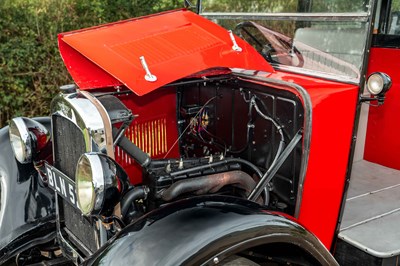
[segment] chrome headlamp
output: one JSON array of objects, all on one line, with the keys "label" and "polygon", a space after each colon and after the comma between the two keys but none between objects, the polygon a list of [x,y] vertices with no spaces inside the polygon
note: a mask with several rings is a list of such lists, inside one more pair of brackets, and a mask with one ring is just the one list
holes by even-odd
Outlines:
[{"label": "chrome headlamp", "polygon": [[375,72],[370,75],[367,80],[367,88],[368,92],[375,96],[383,95],[388,91],[391,86],[392,82],[390,78],[387,74],[380,72]]},{"label": "chrome headlamp", "polygon": [[119,202],[121,197],[127,189],[129,185],[128,179],[126,174],[124,171],[116,162],[106,155],[99,153],[87,153],[82,155],[78,161],[76,172],[76,185],[78,206],[84,215],[110,215],[113,211],[115,205]]},{"label": "chrome headlamp", "polygon": [[9,127],[9,135],[12,148],[15,156],[18,161],[22,164],[31,163],[34,158],[49,142],[50,138],[50,134],[48,130],[43,125],[36,121],[31,119],[22,117],[18,117],[11,120]]}]

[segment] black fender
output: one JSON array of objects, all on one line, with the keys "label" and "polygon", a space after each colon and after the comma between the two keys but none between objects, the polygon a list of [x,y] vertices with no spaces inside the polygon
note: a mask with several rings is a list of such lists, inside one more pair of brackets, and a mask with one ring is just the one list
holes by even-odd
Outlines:
[{"label": "black fender", "polygon": [[[0,263],[22,251],[34,245],[44,243],[51,240],[55,235],[56,230],[55,221],[55,213],[54,194],[40,182],[38,174],[32,164],[27,164],[23,165],[16,161],[9,139],[8,125],[0,130]],[[50,129],[51,125],[50,118],[46,117],[34,119]]]},{"label": "black fender", "polygon": [[253,202],[230,197],[214,196],[198,197],[175,202],[150,213],[123,229],[116,237],[111,240],[83,264],[90,265],[190,265],[212,264],[232,255],[250,248],[275,243],[293,245],[299,247],[313,257],[322,265],[338,265],[331,254],[316,237],[299,224],[287,217],[266,211]]}]

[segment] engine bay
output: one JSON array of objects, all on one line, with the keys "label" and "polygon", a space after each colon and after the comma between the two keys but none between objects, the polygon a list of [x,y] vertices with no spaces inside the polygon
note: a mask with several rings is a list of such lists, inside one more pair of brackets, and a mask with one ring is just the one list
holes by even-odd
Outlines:
[{"label": "engine bay", "polygon": [[[144,106],[134,102],[134,95],[114,94],[134,113],[136,126],[132,126],[125,131],[125,136],[150,155],[152,162],[143,168],[132,162],[124,167],[129,174],[143,177],[132,181],[136,187],[141,186],[146,187],[146,201],[132,204],[132,209],[126,212],[128,223],[147,211],[157,208],[163,204],[187,197],[209,194],[220,194],[247,198],[265,173],[276,165],[277,159],[295,136],[301,133],[304,121],[304,111],[299,97],[293,92],[226,76],[208,80],[189,80],[161,89],[154,98],[167,99],[176,106],[176,112],[170,122],[175,122],[176,128],[171,130],[170,123],[166,122],[165,128],[154,127],[148,136],[136,136],[143,123],[152,125],[152,118],[157,126],[160,114],[147,113]],[[295,211],[302,156],[302,142],[297,142],[258,198],[255,201],[270,208],[294,215]],[[125,161],[124,155],[116,158],[123,166]],[[171,116],[172,112],[168,108],[164,114]],[[174,91],[174,99],[170,94]],[[135,112],[139,109],[143,112]]]},{"label": "engine bay", "polygon": [[[51,122],[51,141],[43,144],[52,147],[52,153],[39,153],[34,155],[34,164],[44,185],[56,192],[57,224],[57,239],[65,256],[79,263],[102,247],[112,237],[129,225],[141,219],[143,215],[177,201],[207,196],[242,199],[256,202],[262,209],[282,212],[295,217],[299,206],[301,184],[305,174],[304,162],[307,158],[307,144],[301,141],[308,130],[302,96],[295,84],[270,79],[258,80],[252,76],[229,73],[189,77],[167,85],[143,96],[138,96],[123,87],[103,88],[89,92],[79,90],[73,86],[62,87],[59,95],[53,100]],[[34,123],[26,119],[22,123]],[[46,129],[40,128],[47,136]]]}]

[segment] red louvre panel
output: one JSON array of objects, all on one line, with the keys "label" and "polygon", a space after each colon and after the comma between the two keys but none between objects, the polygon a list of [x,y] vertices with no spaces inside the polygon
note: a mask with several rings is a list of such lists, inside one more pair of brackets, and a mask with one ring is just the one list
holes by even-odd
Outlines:
[{"label": "red louvre panel", "polygon": [[[153,158],[161,158],[168,153],[167,132],[167,118],[164,116],[150,120],[144,122],[140,122],[134,121],[130,127],[125,131],[125,136],[138,146],[141,149],[148,154]],[[124,151],[117,147],[116,152],[117,159],[122,166],[127,166],[133,163],[131,159]]]},{"label": "red louvre panel", "polygon": [[[177,145],[173,146],[176,142],[178,135],[176,117],[176,94],[174,88],[166,88],[140,97],[132,94],[120,96],[120,100],[132,111],[132,113],[138,116],[126,130],[125,136],[153,158],[163,158],[167,155],[168,158],[175,158],[179,157],[179,148]],[[116,160],[127,172],[133,185],[142,182],[142,168],[136,163],[123,151],[117,147],[115,151]]]}]

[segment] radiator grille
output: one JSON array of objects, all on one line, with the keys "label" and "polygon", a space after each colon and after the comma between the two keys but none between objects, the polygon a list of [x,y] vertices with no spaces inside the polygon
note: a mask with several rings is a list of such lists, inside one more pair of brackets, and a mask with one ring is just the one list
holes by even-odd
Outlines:
[{"label": "radiator grille", "polygon": [[[141,122],[134,121],[131,126],[128,127],[125,133],[125,136],[138,146],[142,150],[147,153],[153,158],[161,157],[167,153],[167,119],[164,117]],[[133,162],[129,156],[121,149],[117,145],[116,150],[116,158],[119,163],[123,166],[132,164]]]},{"label": "radiator grille", "polygon": [[[71,121],[61,116],[55,115],[53,117],[53,129],[54,151],[54,155],[55,159],[54,166],[75,181],[75,171],[77,163],[80,157],[85,151],[85,143],[82,131]],[[97,251],[96,242],[96,238],[94,228],[91,223],[82,216],[81,212],[70,205],[59,197],[60,201],[58,208],[61,208],[60,215],[60,219],[64,221],[65,225],[74,236],[80,240],[85,246],[87,248],[93,252]]]},{"label": "radiator grille", "polygon": [[83,243],[87,249],[94,253],[97,249],[97,244],[94,226],[91,221],[82,216],[82,214],[68,203],[63,200],[62,205],[64,212],[65,225],[73,235]]},{"label": "radiator grille", "polygon": [[53,118],[53,129],[54,151],[55,160],[54,164],[56,168],[60,170],[73,180],[75,180],[75,171],[77,163],[80,157],[85,151],[85,144],[84,137],[80,129],[73,123],[69,120],[63,117],[55,115]]}]

